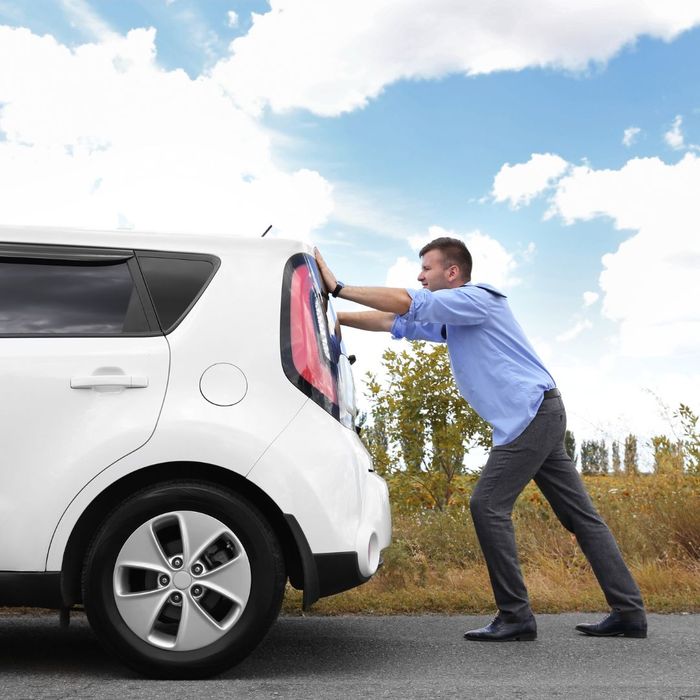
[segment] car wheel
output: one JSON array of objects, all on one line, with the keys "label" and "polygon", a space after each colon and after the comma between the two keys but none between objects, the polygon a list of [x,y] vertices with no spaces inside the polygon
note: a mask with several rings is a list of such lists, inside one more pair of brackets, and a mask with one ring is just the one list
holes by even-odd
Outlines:
[{"label": "car wheel", "polygon": [[248,655],[262,639],[279,613],[286,579],[283,555],[271,527],[256,508],[241,497],[218,486],[201,482],[179,481],[157,485],[132,495],[107,517],[90,546],[83,571],[83,601],[90,624],[104,645],[135,670],[154,678],[199,678],[222,672]]}]

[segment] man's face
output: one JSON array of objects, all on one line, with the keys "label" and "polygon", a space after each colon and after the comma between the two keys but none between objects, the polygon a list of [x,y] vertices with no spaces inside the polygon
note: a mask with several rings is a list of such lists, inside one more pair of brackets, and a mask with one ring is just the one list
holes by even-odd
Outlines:
[{"label": "man's face", "polygon": [[426,252],[421,259],[421,271],[417,278],[424,288],[433,291],[450,288],[457,285],[455,282],[459,276],[459,268],[453,265],[446,267],[443,253],[439,250],[435,249]]}]

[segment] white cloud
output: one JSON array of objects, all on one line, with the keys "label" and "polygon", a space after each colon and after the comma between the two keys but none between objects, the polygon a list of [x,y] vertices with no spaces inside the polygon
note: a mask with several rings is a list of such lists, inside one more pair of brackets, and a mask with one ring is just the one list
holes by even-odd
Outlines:
[{"label": "white cloud", "polygon": [[551,344],[548,340],[547,340],[537,336],[530,338],[531,343],[540,359],[548,366],[554,354]]},{"label": "white cloud", "polygon": [[182,47],[187,51],[192,49],[204,55],[207,68],[213,66],[220,58],[228,53],[228,45],[211,26],[206,13],[201,7],[202,3],[190,2],[186,3],[180,3],[172,10],[171,19],[175,20],[176,32],[183,43]]},{"label": "white cloud", "polygon": [[[621,439],[629,432],[637,433],[643,443],[656,433],[669,433],[669,429],[646,389],[650,389],[672,406],[689,401],[700,392],[700,378],[696,360],[700,347],[700,236],[700,157],[688,152],[679,162],[670,165],[657,158],[633,158],[619,169],[597,170],[589,166],[572,167],[555,185],[550,200],[549,217],[560,216],[566,224],[602,217],[610,218],[615,228],[630,231],[629,237],[612,252],[603,256],[600,278],[603,316],[617,322],[618,332],[611,337],[598,339],[603,355],[598,359],[570,364],[571,356],[562,352],[563,344],[591,328],[591,321],[581,320],[556,338],[560,343],[555,352],[535,339],[535,346],[546,362],[566,398],[570,425],[580,439],[596,438]],[[587,291],[583,295],[584,309],[600,299],[599,292]]]},{"label": "white cloud", "polygon": [[465,242],[473,256],[473,267],[472,278],[474,282],[486,282],[501,290],[506,290],[519,284],[521,280],[517,277],[516,272],[518,265],[514,254],[506,250],[501,243],[487,235],[476,231],[465,236]]},{"label": "white cloud", "polygon": [[682,129],[682,124],[683,120],[681,116],[677,115],[674,120],[671,127],[664,135],[664,139],[667,144],[668,145],[675,150],[682,150],[685,146],[684,137]]},{"label": "white cloud", "polygon": [[385,282],[385,286],[391,287],[408,288],[415,289],[421,287],[417,281],[417,277],[420,271],[420,262],[416,259],[409,260],[407,257],[401,256],[395,262],[388,270]]},{"label": "white cloud", "polygon": [[227,12],[227,22],[229,27],[234,27],[238,26],[239,20],[239,15],[234,11],[232,10]]},{"label": "white cloud", "polygon": [[700,221],[700,158],[689,152],[676,164],[666,164],[658,158],[638,158],[630,160],[620,170],[595,170],[589,167],[577,167],[559,182],[552,200],[551,214],[560,216],[568,223],[602,216],[611,218],[616,229],[627,229],[635,232],[613,252],[603,256],[600,286],[604,294],[602,311],[605,316],[620,323],[620,352],[629,356],[669,356],[700,350],[700,306],[696,303],[700,295]]},{"label": "white cloud", "polygon": [[597,292],[587,291],[583,293],[583,299],[584,307],[588,307],[593,305],[599,298],[599,294]]},{"label": "white cloud", "polygon": [[267,105],[277,112],[302,107],[323,115],[333,115],[363,107],[387,86],[400,79],[430,79],[453,73],[473,75],[532,67],[583,70],[593,62],[605,62],[643,34],[669,40],[700,22],[700,7],[685,0],[668,0],[662,4],[632,0],[613,0],[603,3],[575,0],[563,3],[552,0],[495,0],[480,3],[443,0],[356,0],[352,3],[341,0],[270,0],[270,12],[253,15],[253,26],[247,35],[233,41],[231,59],[218,65],[213,74],[248,110],[257,110]]},{"label": "white cloud", "polygon": [[574,324],[571,328],[555,337],[557,342],[567,342],[579,336],[584,331],[592,328],[594,326],[589,320],[585,319]]},{"label": "white cloud", "polygon": [[633,126],[625,129],[623,135],[622,144],[629,147],[635,143],[637,139],[641,132],[641,128]]},{"label": "white cloud", "polygon": [[604,355],[589,362],[564,365],[548,364],[562,393],[567,410],[568,426],[574,433],[578,444],[585,439],[605,439],[608,444],[613,440],[623,441],[629,433],[637,435],[642,467],[646,470],[651,469],[651,456],[646,446],[652,436],[660,434],[672,435],[672,429],[667,419],[661,413],[656,395],[674,409],[681,402],[688,404],[697,412],[700,407],[694,397],[700,396],[700,373],[695,369],[680,371],[661,369],[657,366],[647,367],[648,360],[616,359]]},{"label": "white cloud", "polygon": [[544,154],[533,154],[528,162],[514,165],[507,163],[502,166],[494,179],[492,190],[492,194],[496,202],[508,201],[512,207],[516,208],[521,205],[529,203],[533,198],[552,186],[557,179],[562,176],[570,166],[564,159],[557,155],[548,153]]},{"label": "white cloud", "polygon": [[307,239],[312,230],[326,221],[332,209],[332,187],[316,171],[285,172],[273,163],[269,133],[232,103],[213,80],[204,76],[192,81],[182,70],[166,71],[157,66],[154,30],[132,30],[126,37],[110,34],[98,42],[69,49],[48,36],[39,37],[24,29],[0,28],[0,129],[6,136],[0,143],[0,220],[7,224],[18,223],[115,228],[121,220],[145,230],[204,231],[241,235],[258,235],[272,222],[276,234]]},{"label": "white cloud", "polygon": [[530,262],[534,259],[536,252],[536,247],[535,243],[531,241],[521,253],[521,255],[523,262]]},{"label": "white cloud", "polygon": [[90,7],[89,3],[84,0],[60,0],[60,4],[68,17],[71,25],[92,39],[102,40],[114,36],[114,32],[107,22],[97,13]]}]

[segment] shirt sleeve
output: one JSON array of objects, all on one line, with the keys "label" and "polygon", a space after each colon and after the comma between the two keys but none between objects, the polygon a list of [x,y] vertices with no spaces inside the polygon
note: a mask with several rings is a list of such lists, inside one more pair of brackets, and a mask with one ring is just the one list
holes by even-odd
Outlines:
[{"label": "shirt sleeve", "polygon": [[391,329],[391,334],[394,339],[423,340],[433,342],[445,342],[445,337],[443,334],[444,325],[437,323],[416,323],[411,321],[407,321],[405,316],[398,316],[397,314]]},{"label": "shirt sleeve", "polygon": [[413,299],[410,308],[401,318],[405,319],[406,324],[476,325],[482,323],[488,316],[487,293],[481,293],[472,286],[440,290],[433,292],[426,289],[416,290],[407,290]]}]

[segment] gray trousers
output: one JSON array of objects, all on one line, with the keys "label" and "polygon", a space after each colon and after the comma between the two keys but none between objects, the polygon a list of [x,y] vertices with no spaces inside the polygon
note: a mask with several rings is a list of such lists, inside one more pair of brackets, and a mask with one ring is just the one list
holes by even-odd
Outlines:
[{"label": "gray trousers", "polygon": [[573,533],[592,568],[611,608],[621,612],[635,612],[644,610],[640,592],[625,563],[610,530],[597,512],[572,461],[564,449],[566,414],[561,397],[544,399],[538,412],[523,433],[511,443],[493,447],[471,498],[470,507],[478,539],[486,561],[495,599],[500,613],[506,621],[521,621],[530,617],[532,613],[518,558],[511,515],[515,500],[530,480],[534,480],[564,527]]}]

